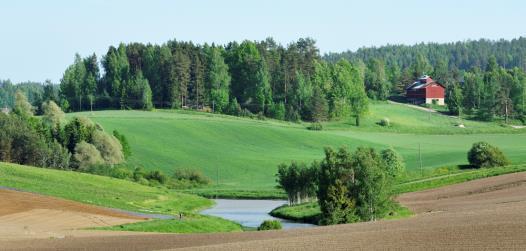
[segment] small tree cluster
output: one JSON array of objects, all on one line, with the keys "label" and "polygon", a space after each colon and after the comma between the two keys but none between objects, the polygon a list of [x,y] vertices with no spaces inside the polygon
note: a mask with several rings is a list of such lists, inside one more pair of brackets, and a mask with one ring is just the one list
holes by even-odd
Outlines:
[{"label": "small tree cluster", "polygon": [[286,192],[292,203],[301,202],[303,184],[308,184],[308,192],[316,191],[317,196],[321,211],[320,224],[324,225],[346,223],[360,221],[372,221],[381,218],[387,214],[391,204],[391,191],[393,180],[404,172],[405,166],[402,157],[392,149],[386,149],[379,153],[371,148],[359,148],[352,153],[343,148],[336,152],[328,147],[325,151],[325,157],[321,163],[314,162],[309,168],[304,164],[298,164],[294,162],[288,166],[283,164],[278,167],[278,183]]},{"label": "small tree cluster", "polygon": [[318,163],[313,163],[310,167],[303,163],[292,162],[290,165],[282,164],[278,166],[277,180],[278,187],[283,189],[287,193],[289,204],[297,204],[308,201],[308,200],[316,196]]},{"label": "small tree cluster", "polygon": [[181,182],[187,182],[192,183],[196,185],[206,185],[210,183],[211,182],[209,178],[207,177],[201,172],[197,170],[193,169],[176,169],[173,175],[173,179],[174,179]]}]

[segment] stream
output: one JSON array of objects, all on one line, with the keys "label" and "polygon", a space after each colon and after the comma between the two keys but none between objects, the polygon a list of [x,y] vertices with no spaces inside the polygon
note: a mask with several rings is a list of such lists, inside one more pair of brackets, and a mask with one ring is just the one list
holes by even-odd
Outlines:
[{"label": "stream", "polygon": [[302,228],[315,226],[316,225],[305,223],[300,223],[273,217],[267,214],[275,208],[287,203],[285,200],[255,200],[221,199],[215,199],[215,206],[209,209],[204,210],[200,213],[207,215],[215,216],[234,221],[246,227],[252,227],[256,228],[265,220],[280,220],[284,229]]}]

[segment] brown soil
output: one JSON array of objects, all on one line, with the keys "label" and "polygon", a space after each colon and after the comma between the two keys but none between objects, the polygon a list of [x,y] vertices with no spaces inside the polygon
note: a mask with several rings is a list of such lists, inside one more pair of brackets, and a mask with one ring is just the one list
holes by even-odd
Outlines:
[{"label": "brown soil", "polygon": [[45,240],[0,242],[4,249],[68,249],[83,248],[93,250],[145,250],[168,249],[215,250],[339,250],[362,249],[455,249],[509,249],[526,250],[526,173],[517,173],[484,179],[427,191],[404,194],[397,199],[417,213],[414,217],[400,220],[391,220],[295,230],[212,234],[159,234],[141,235],[130,233],[119,236],[95,236]]},{"label": "brown soil", "polygon": [[61,199],[29,193],[9,190],[0,190],[0,240],[47,238],[63,238],[69,235],[74,229],[114,225],[134,222],[144,219],[137,217],[128,215],[108,209],[98,207]]}]

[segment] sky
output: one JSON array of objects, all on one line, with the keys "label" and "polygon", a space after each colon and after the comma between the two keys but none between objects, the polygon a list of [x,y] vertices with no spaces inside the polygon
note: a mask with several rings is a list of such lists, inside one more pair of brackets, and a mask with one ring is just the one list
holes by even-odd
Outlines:
[{"label": "sky", "polygon": [[142,1],[126,0],[46,0],[0,0],[0,79],[9,79],[13,82],[50,80],[56,83],[60,81],[66,67],[72,63],[76,52],[85,57],[95,52],[100,59],[111,45],[134,42],[161,44],[172,39],[191,41],[202,44],[206,42],[224,44],[230,41],[261,40],[270,37],[285,45],[302,37],[314,38],[322,53],[355,50],[361,47],[378,46],[389,44],[413,44],[423,42],[448,42],[481,39],[511,39],[526,35],[525,19],[526,1],[518,0],[487,1],[483,0],[397,0],[364,0],[360,1],[326,0],[319,1],[279,0],[254,1],[248,0],[146,0]]}]

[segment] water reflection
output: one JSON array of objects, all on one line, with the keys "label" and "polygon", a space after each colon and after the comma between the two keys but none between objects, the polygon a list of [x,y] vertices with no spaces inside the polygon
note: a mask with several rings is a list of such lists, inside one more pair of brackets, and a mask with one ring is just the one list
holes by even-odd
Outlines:
[{"label": "water reflection", "polygon": [[215,199],[216,205],[212,208],[202,211],[202,214],[210,215],[220,217],[237,222],[246,227],[258,227],[264,220],[277,219],[281,221],[284,229],[311,227],[316,225],[304,223],[298,223],[276,218],[269,215],[268,213],[273,209],[287,203],[285,200],[248,200],[226,199]]}]

